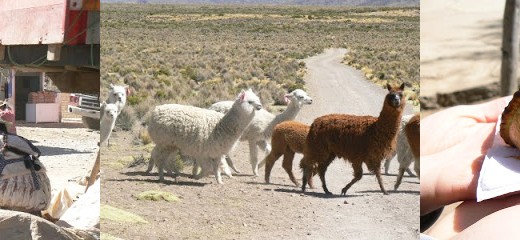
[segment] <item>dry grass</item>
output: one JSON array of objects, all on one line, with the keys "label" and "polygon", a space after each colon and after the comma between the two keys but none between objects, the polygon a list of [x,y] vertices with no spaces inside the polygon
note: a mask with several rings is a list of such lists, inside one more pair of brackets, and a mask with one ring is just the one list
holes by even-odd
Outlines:
[{"label": "dry grass", "polygon": [[106,96],[106,90],[109,83],[126,83],[136,91],[128,99],[129,114],[124,122],[127,129],[132,129],[131,120],[145,121],[153,106],[167,102],[207,107],[216,101],[233,99],[239,90],[250,86],[258,93],[264,105],[281,104],[283,93],[298,88],[305,88],[304,76],[305,66],[301,59],[317,54],[328,48],[346,48],[350,50],[345,59],[345,63],[362,70],[370,80],[383,84],[387,82],[402,81],[414,89],[413,95],[419,93],[419,8],[381,8],[313,7],[216,6],[104,4],[103,9],[101,33],[104,45],[101,51],[102,97]]}]

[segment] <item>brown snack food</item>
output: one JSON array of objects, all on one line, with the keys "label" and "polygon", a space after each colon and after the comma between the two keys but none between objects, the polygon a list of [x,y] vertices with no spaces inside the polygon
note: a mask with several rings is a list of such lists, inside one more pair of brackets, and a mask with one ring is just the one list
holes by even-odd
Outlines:
[{"label": "brown snack food", "polygon": [[[509,104],[504,110],[502,117],[502,122],[500,128],[500,134],[506,143],[512,146],[520,149],[520,90],[514,94],[513,98]],[[516,156],[515,158],[520,159],[520,156]]]}]

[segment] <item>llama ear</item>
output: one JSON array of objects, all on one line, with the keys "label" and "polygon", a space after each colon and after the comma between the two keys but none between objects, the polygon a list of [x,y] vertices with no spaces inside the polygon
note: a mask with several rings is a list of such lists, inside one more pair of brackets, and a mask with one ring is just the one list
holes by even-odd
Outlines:
[{"label": "llama ear", "polygon": [[389,92],[390,90],[391,92],[392,88],[388,82],[386,86]]},{"label": "llama ear", "polygon": [[112,88],[116,87],[111,83],[110,84],[110,88],[114,89]]},{"label": "llama ear", "polygon": [[289,93],[284,95],[284,100],[286,104],[289,104],[291,102],[290,97],[293,95]]},{"label": "llama ear", "polygon": [[245,96],[245,92],[243,89],[242,91],[239,95],[239,97],[238,97],[241,103],[244,101]]},{"label": "llama ear", "polygon": [[400,88],[401,91],[403,91],[405,86],[405,85],[406,84],[402,83],[399,88]]},{"label": "llama ear", "polygon": [[106,107],[106,103],[104,100],[101,104],[102,109],[103,108]]},{"label": "llama ear", "polygon": [[125,91],[127,96],[130,96],[131,92],[132,94],[130,87],[126,86],[125,87]]}]

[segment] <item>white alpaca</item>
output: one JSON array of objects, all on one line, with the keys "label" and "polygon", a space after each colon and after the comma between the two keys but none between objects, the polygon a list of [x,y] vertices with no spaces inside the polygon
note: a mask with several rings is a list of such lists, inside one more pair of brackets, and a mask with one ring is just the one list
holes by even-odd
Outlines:
[{"label": "white alpaca", "polygon": [[124,107],[126,103],[126,99],[128,94],[129,94],[129,90],[127,86],[119,86],[111,84],[110,85],[110,89],[107,101],[105,102],[115,104],[117,105],[117,114],[119,115]]},{"label": "white alpaca", "polygon": [[[226,164],[224,155],[231,150],[253,118],[256,112],[262,108],[259,98],[250,89],[240,93],[229,112],[225,115],[211,110],[189,106],[174,104],[169,104],[157,106],[152,113],[149,123],[148,130],[151,138],[156,145],[157,151],[169,153],[170,152],[177,153],[194,158],[204,167],[202,173],[196,177],[203,177],[210,173],[208,168],[204,166],[211,166],[215,174],[218,183],[222,183],[221,173],[221,169],[224,170],[225,174],[231,176],[229,169]],[[159,176],[159,180],[163,180],[163,168],[166,157],[158,157],[153,159],[154,163],[158,166]]]},{"label": "white alpaca", "polygon": [[100,146],[104,146],[106,142],[107,144],[115,124],[118,114],[118,108],[117,104],[109,103],[108,104],[104,102],[103,102],[101,108],[103,112],[102,117],[100,121]]},{"label": "white alpaca", "polygon": [[405,127],[414,115],[408,115],[403,117],[403,123],[399,134],[397,140],[397,157],[399,164],[399,170],[396,182],[394,186],[394,190],[397,190],[400,184],[405,170],[410,171],[409,167],[413,161],[414,163],[414,169],[417,175],[420,176],[420,158],[413,155],[412,149],[409,143],[409,140],[407,136]]},{"label": "white alpaca", "polygon": [[[285,101],[288,102],[288,106],[284,112],[276,116],[265,110],[258,111],[251,123],[240,138],[241,141],[249,141],[250,161],[254,175],[258,177],[258,170],[259,166],[258,159],[258,152],[257,145],[268,154],[272,148],[268,142],[271,138],[274,127],[278,124],[285,121],[294,120],[297,115],[303,106],[303,105],[312,103],[312,98],[308,96],[306,92],[300,89],[297,89],[289,93],[284,96]],[[209,109],[224,112],[228,109],[230,104],[228,100],[222,102],[218,102],[212,105]],[[228,156],[228,164],[236,171],[234,165]]]},{"label": "white alpaca", "polygon": [[[385,169],[385,174],[388,175],[389,173],[389,168],[390,164],[394,157],[398,156],[397,155],[398,150],[396,148],[396,151],[392,152],[392,154],[385,159],[384,167]],[[409,114],[402,117],[401,122],[399,133],[399,137],[402,134],[404,126],[406,125],[413,116],[413,114]],[[417,176],[408,168],[406,168],[406,172],[409,176],[413,177]],[[397,142],[398,146],[403,143]],[[404,147],[402,146],[401,146],[402,148]]]}]

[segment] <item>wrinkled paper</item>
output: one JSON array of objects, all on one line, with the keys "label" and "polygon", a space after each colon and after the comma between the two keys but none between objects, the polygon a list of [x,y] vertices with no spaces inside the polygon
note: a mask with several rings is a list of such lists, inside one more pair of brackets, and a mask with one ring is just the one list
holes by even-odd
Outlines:
[{"label": "wrinkled paper", "polygon": [[477,202],[493,198],[514,192],[520,191],[520,160],[512,157],[513,156],[520,156],[520,150],[512,147],[505,143],[503,139],[500,135],[500,130],[501,116],[500,116],[497,123],[493,144],[486,154],[480,173],[477,189]]}]

